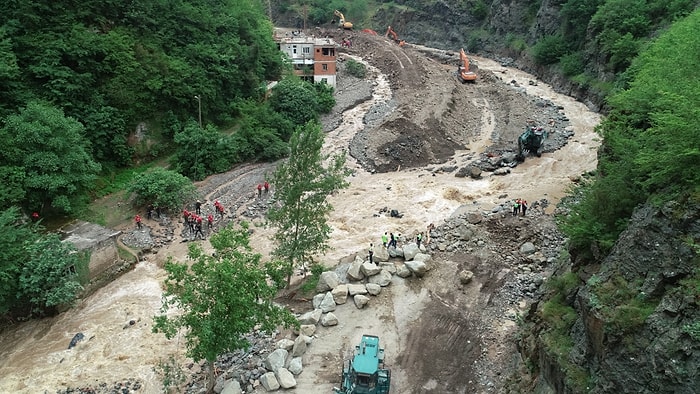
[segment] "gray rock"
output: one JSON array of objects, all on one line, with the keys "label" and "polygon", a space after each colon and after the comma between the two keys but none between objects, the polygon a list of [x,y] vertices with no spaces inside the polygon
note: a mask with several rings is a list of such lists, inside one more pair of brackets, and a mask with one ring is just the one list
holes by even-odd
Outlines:
[{"label": "gray rock", "polygon": [[431,255],[424,253],[419,253],[415,255],[413,259],[415,261],[423,261],[428,267],[428,269],[430,269],[429,265],[431,261]]},{"label": "gray rock", "polygon": [[364,284],[348,284],[348,292],[350,296],[360,295],[367,294],[367,290]]},{"label": "gray rock", "polygon": [[320,322],[322,326],[326,327],[338,325],[339,322],[337,317],[331,312],[329,312],[322,317],[321,322]]},{"label": "gray rock", "polygon": [[404,260],[408,261],[412,260],[415,256],[417,254],[421,251],[420,250],[417,244],[416,244],[412,242],[403,246]]},{"label": "gray rock", "polygon": [[511,171],[509,167],[503,167],[496,169],[492,174],[494,175],[501,176],[505,175],[510,174]]},{"label": "gray rock", "polygon": [[387,285],[391,284],[392,276],[389,272],[385,270],[381,270],[379,274],[371,277],[369,279],[369,283],[372,283],[380,285],[382,287],[389,286]]},{"label": "gray rock", "polygon": [[379,264],[379,267],[384,270],[385,270],[391,274],[395,274],[397,270],[396,267],[393,262],[383,262]]},{"label": "gray rock", "polygon": [[316,292],[323,292],[334,289],[340,282],[339,278],[337,273],[333,271],[326,271],[321,274],[316,288]]},{"label": "gray rock", "polygon": [[319,307],[323,313],[325,313],[333,311],[336,309],[336,304],[333,296],[331,292],[329,290],[325,295]]},{"label": "gray rock", "polygon": [[310,311],[302,315],[299,319],[300,324],[313,324],[313,325],[317,324],[321,317],[322,313],[323,312],[319,309],[315,309],[312,311]]},{"label": "gray rock", "polygon": [[364,274],[361,269],[363,262],[361,261],[355,260],[349,267],[346,276],[351,280],[359,281],[363,279],[364,279]]},{"label": "gray rock", "polygon": [[411,270],[404,264],[401,264],[397,269],[397,276],[404,278],[410,277],[412,274]]},{"label": "gray rock", "polygon": [[277,342],[276,347],[278,349],[283,349],[287,351],[291,350],[294,344],[294,341],[290,339],[286,338],[284,338]]},{"label": "gray rock", "polygon": [[417,276],[418,277],[423,277],[427,271],[427,268],[425,263],[421,261],[406,261],[405,264],[411,272]]},{"label": "gray rock", "polygon": [[345,304],[347,302],[348,290],[348,286],[345,284],[341,284],[337,286],[331,291],[331,293],[336,304],[339,305]]},{"label": "gray rock", "polygon": [[365,307],[365,306],[369,301],[369,297],[359,294],[353,297],[355,305],[358,309],[361,309]]},{"label": "gray rock", "polygon": [[290,371],[285,368],[280,368],[277,372],[276,376],[280,386],[285,389],[288,389],[296,386],[297,383],[293,375]]},{"label": "gray rock", "polygon": [[221,394],[242,394],[242,390],[239,382],[235,379],[230,379],[225,382]]},{"label": "gray rock", "polygon": [[380,246],[375,248],[373,256],[373,260],[376,262],[386,262],[388,261],[390,256],[388,250],[385,248]]},{"label": "gray rock", "polygon": [[[293,348],[291,354],[292,357],[299,357],[301,356],[306,352],[307,348],[307,343],[306,339],[307,337],[303,335],[300,335],[295,339]],[[282,367],[284,364],[283,362]],[[275,371],[277,370],[272,370]]]},{"label": "gray rock", "polygon": [[[471,212],[467,214],[467,221],[471,224],[478,224],[482,222],[483,220],[483,216],[481,213],[475,212]],[[471,229],[467,226],[460,226],[467,229],[471,231]]]},{"label": "gray rock", "polygon": [[369,277],[379,274],[381,270],[377,265],[367,262],[366,262],[361,265],[361,270],[364,275],[364,276]]},{"label": "gray rock", "polygon": [[474,276],[474,272],[467,270],[461,270],[458,275],[460,283],[463,285],[465,285],[471,282]]},{"label": "gray rock", "polygon": [[295,357],[291,359],[287,368],[293,375],[298,375],[303,371],[303,367],[302,358],[300,357]]},{"label": "gray rock", "polygon": [[312,299],[312,305],[314,309],[319,309],[322,302],[325,296],[324,292],[319,294],[316,294]]},{"label": "gray rock", "polygon": [[288,356],[288,352],[283,349],[276,349],[268,355],[265,359],[264,363],[264,367],[268,370],[273,372],[285,365],[286,357]]},{"label": "gray rock", "polygon": [[381,285],[374,283],[367,283],[366,286],[366,288],[369,294],[375,296],[380,294],[381,290]]},{"label": "gray rock", "polygon": [[242,394],[242,390],[239,382],[235,379],[230,379],[225,382],[221,394]]},{"label": "gray rock", "polygon": [[393,247],[389,248],[388,249],[389,255],[392,257],[404,257],[404,252],[402,248],[398,248]]},{"label": "gray rock", "polygon": [[268,391],[274,391],[279,389],[280,385],[276,377],[274,372],[269,372],[264,374],[260,377],[260,381],[264,388]]},{"label": "gray rock", "polygon": [[[316,325],[308,324],[301,324],[299,330],[299,334],[302,335],[310,337],[314,335],[316,330]],[[292,347],[293,345],[293,340],[292,342]],[[291,348],[291,346],[290,349],[286,349],[288,350],[292,349]]]},{"label": "gray rock", "polygon": [[521,245],[519,250],[520,254],[525,255],[529,255],[533,253],[537,250],[535,246],[532,242],[526,242]]}]

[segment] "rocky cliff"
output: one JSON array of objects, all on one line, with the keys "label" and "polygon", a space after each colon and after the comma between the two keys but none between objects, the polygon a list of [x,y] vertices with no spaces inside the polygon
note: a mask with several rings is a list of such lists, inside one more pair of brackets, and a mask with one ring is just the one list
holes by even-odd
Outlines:
[{"label": "rocky cliff", "polygon": [[574,270],[549,280],[549,293],[531,309],[524,322],[530,333],[520,339],[520,349],[535,378],[529,382],[539,393],[696,393],[700,385],[700,274],[699,264],[700,208],[697,204],[673,202],[659,208],[648,205],[638,208],[631,219],[629,227],[620,237],[611,253],[597,266],[570,265],[561,268]]}]

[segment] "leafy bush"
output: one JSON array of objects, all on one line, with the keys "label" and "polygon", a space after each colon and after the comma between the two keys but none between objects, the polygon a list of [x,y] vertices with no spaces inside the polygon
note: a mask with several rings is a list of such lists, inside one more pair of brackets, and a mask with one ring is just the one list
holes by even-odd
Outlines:
[{"label": "leafy bush", "polygon": [[578,75],[584,72],[584,62],[582,56],[580,52],[577,52],[564,55],[559,59],[559,66],[562,72],[565,76],[570,77]]},{"label": "leafy bush", "polygon": [[345,64],[346,69],[349,74],[357,78],[365,78],[367,70],[365,65],[350,58]]},{"label": "leafy bush", "polygon": [[196,188],[189,179],[176,172],[159,167],[155,167],[152,171],[137,175],[130,185],[128,191],[136,194],[135,204],[151,204],[155,207],[175,212],[187,202],[193,199],[196,195]]},{"label": "leafy bush", "polygon": [[542,38],[531,48],[531,54],[537,63],[543,65],[547,65],[557,63],[561,57],[565,55],[567,51],[567,44],[564,38],[560,35],[550,35]]}]

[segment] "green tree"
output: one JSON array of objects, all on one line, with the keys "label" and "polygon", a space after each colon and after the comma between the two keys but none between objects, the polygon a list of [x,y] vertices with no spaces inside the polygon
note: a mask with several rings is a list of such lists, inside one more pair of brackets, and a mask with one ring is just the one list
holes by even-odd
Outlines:
[{"label": "green tree", "polygon": [[[90,188],[101,166],[92,160],[88,141],[84,137],[84,127],[73,118],[66,117],[60,109],[33,101],[17,115],[9,116],[0,131],[0,138],[4,145],[0,153],[0,174],[2,183],[7,182],[16,199],[8,202],[39,210],[49,206],[62,211],[71,212],[72,203],[81,193]],[[21,187],[25,194],[18,193],[17,187]]]},{"label": "green tree", "polygon": [[136,176],[130,185],[128,191],[136,194],[136,205],[151,204],[155,207],[159,207],[165,210],[176,211],[187,202],[195,198],[196,194],[196,188],[189,179],[174,171],[168,170],[161,167],[157,167],[150,171]]},{"label": "green tree", "polygon": [[214,125],[208,125],[201,129],[197,123],[191,122],[185,126],[184,130],[175,133],[175,141],[177,148],[176,154],[172,161],[173,165],[178,172],[195,180],[201,180],[210,174],[223,172],[229,170],[233,164],[239,161],[235,146],[231,141],[231,137],[220,133]]},{"label": "green tree", "polygon": [[318,120],[319,107],[318,94],[312,84],[293,76],[289,76],[282,80],[273,88],[269,103],[270,107],[275,111],[281,114],[287,119],[297,126],[305,124],[310,121],[314,120]]},{"label": "green tree", "polygon": [[[248,228],[245,222],[240,229],[227,228],[213,235],[210,240],[216,252],[214,256],[204,252],[200,245],[189,244],[189,257],[195,261],[191,266],[184,262],[174,262],[171,257],[164,266],[168,276],[165,282],[165,291],[160,315],[155,317],[154,332],[162,332],[171,340],[182,328],[186,330],[187,355],[195,360],[206,360],[209,375],[208,392],[212,391],[214,382],[213,363],[219,354],[245,348],[249,345],[245,335],[257,328],[270,333],[280,325],[290,326],[298,324],[289,311],[272,303],[278,288],[269,283],[265,268],[261,263],[261,256],[252,252],[249,245]],[[175,315],[167,313],[172,310],[179,312]]]},{"label": "green tree", "polygon": [[23,265],[19,280],[20,298],[26,298],[32,306],[32,312],[41,312],[61,304],[72,303],[83,288],[79,282],[78,271],[84,269],[81,265],[86,265],[86,261],[72,244],[61,241],[57,234],[49,234],[41,237],[34,242],[24,244],[29,260]]},{"label": "green tree", "polygon": [[0,314],[5,315],[18,307],[21,301],[19,283],[19,279],[23,266],[27,260],[27,255],[25,245],[34,243],[39,237],[37,226],[22,219],[18,207],[12,207],[0,212]]},{"label": "green tree", "polygon": [[320,125],[311,122],[297,128],[290,141],[290,155],[288,160],[278,166],[271,179],[276,188],[274,202],[268,212],[268,217],[272,224],[277,226],[275,237],[277,244],[274,254],[282,259],[286,264],[287,280],[289,284],[294,267],[304,263],[314,254],[328,249],[327,243],[331,230],[327,223],[327,216],[333,209],[326,196],[348,186],[348,182],[344,179],[349,175],[349,171],[345,166],[345,155],[337,155],[330,157],[322,153],[324,135]]}]

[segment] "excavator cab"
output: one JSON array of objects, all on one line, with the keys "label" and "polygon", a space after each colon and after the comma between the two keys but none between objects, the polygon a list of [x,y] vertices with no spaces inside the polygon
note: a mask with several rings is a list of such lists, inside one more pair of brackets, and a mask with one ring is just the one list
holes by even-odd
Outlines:
[{"label": "excavator cab", "polygon": [[517,160],[523,162],[528,154],[534,154],[538,157],[541,157],[541,149],[544,141],[548,135],[546,131],[541,127],[527,127],[525,132],[522,133],[518,139],[518,151]]},{"label": "excavator cab", "polygon": [[334,389],[335,394],[388,394],[390,388],[391,374],[390,370],[384,367],[384,349],[379,347],[379,339],[377,336],[364,334],[359,345],[355,346],[355,350],[353,358],[345,361],[341,378],[342,386]]}]

